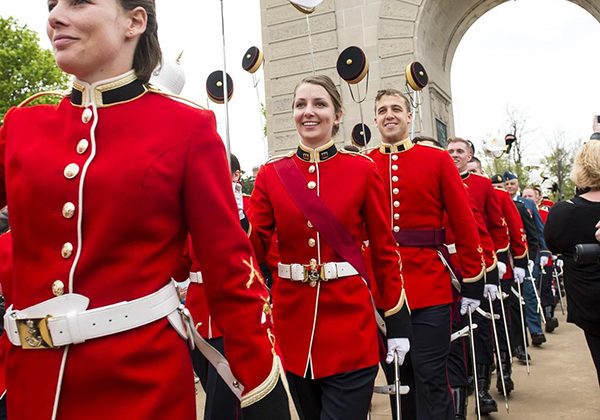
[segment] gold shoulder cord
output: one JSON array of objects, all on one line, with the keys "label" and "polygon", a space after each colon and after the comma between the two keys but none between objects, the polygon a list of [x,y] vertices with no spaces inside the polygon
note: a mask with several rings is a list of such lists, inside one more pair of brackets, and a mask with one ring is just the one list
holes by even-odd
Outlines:
[{"label": "gold shoulder cord", "polygon": [[27,106],[28,104],[37,99],[44,96],[59,96],[63,98],[69,95],[69,91],[43,91],[45,92],[40,92],[33,95],[29,97],[23,101],[18,105],[16,106],[19,108]]}]

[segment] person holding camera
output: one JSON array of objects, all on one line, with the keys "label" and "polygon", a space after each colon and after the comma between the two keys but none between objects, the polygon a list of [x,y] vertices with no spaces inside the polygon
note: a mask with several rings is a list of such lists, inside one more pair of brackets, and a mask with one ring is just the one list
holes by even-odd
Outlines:
[{"label": "person holding camera", "polygon": [[575,249],[577,244],[597,244],[600,213],[600,124],[595,116],[594,121],[594,133],[588,142],[583,145],[576,156],[571,174],[571,178],[579,189],[586,191],[570,200],[557,203],[550,210],[544,232],[547,244],[552,252],[562,254],[564,261],[565,286],[567,294],[568,311],[567,322],[574,323],[583,329],[596,369],[600,385],[600,313],[597,309],[600,305],[600,257],[591,262],[576,262]]}]

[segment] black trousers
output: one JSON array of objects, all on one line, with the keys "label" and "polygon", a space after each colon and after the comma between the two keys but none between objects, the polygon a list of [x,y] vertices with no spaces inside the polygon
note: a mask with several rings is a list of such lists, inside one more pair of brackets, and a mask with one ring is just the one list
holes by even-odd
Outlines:
[{"label": "black trousers", "polygon": [[[192,361],[194,369],[199,378],[204,390],[206,394],[206,400],[204,414],[204,420],[237,420],[242,419],[242,415],[239,401],[217,372],[211,363],[210,363],[197,348],[192,351]],[[206,340],[216,349],[224,355],[223,337]]]},{"label": "black trousers", "polygon": [[[509,312],[508,316],[511,321],[511,326],[509,329],[512,351],[518,346],[524,348],[528,346],[528,342],[524,342],[522,328],[522,322],[525,322],[525,327],[527,328],[526,314],[524,304],[522,307],[524,319],[522,321],[519,306],[519,299],[512,291],[508,292],[509,296],[505,302],[505,307]],[[519,291],[513,280],[510,284],[514,289]],[[522,284],[521,287],[521,292],[524,298],[524,292]],[[527,340],[527,333],[524,338]]]},{"label": "black trousers", "polygon": [[[403,420],[408,419],[416,419],[417,416],[416,411],[415,386],[415,382],[411,355],[413,350],[411,347],[411,351],[408,352],[405,358],[403,365],[400,366],[399,373],[401,384],[409,386],[410,390],[409,394],[401,395],[401,415]],[[395,384],[395,379],[394,364],[388,364],[382,359],[381,366],[388,384]],[[393,420],[398,420],[396,414],[396,399],[395,395],[391,395],[390,400],[392,416]]]},{"label": "black trousers", "polygon": [[[506,326],[508,329],[508,337],[512,342],[513,319],[510,308],[510,297],[502,302],[497,298],[493,303],[494,313],[500,316],[500,319],[496,320],[495,323],[498,336],[500,351],[508,353],[508,348],[509,344],[507,340],[507,334],[504,322],[504,317],[506,317]],[[510,296],[511,294],[510,288],[513,280],[501,280],[501,288],[502,292]],[[504,307],[504,314],[502,311],[502,304]],[[494,347],[493,348],[495,352],[495,343],[493,343]]]},{"label": "black trousers", "polygon": [[304,378],[288,372],[287,377],[290,391],[297,411],[301,420],[363,420],[367,418],[372,397],[375,379],[378,371],[378,365],[354,371],[316,379]]},{"label": "black trousers", "polygon": [[[492,365],[493,355],[493,351],[494,343],[492,321],[479,313],[476,310],[472,315],[473,323],[475,323],[479,326],[474,331],[475,352],[477,364],[488,365]],[[490,308],[489,301],[485,298],[482,297],[480,308],[486,312],[490,313]]]},{"label": "black trousers", "polygon": [[[467,372],[469,369],[471,359],[469,337],[461,337],[450,343],[450,351],[447,366],[449,386],[453,388],[468,386],[467,377]],[[452,323],[452,331],[453,333],[463,328],[469,321],[465,322],[465,317],[461,317],[463,318]]]},{"label": "black trousers", "polygon": [[550,306],[554,308],[554,296],[552,290],[552,272],[553,268],[550,266],[544,267],[545,271],[540,270],[538,275],[536,278],[536,285],[541,302],[542,307]]},{"label": "black trousers", "polygon": [[585,332],[585,336],[594,364],[595,364],[599,385],[600,387],[600,336],[598,335],[592,334],[586,331]]},{"label": "black trousers", "polygon": [[[414,387],[410,386],[412,397],[402,399],[402,409],[403,419],[430,420],[454,420],[454,407],[447,375],[447,364],[450,347],[450,332],[451,328],[450,305],[440,305],[411,311],[411,320],[413,335],[411,342],[410,359],[405,360],[401,375],[402,384],[409,384],[414,376]],[[387,365],[388,369],[384,369],[388,383],[393,383],[393,371],[388,368],[392,365]],[[406,369],[412,368],[412,374],[405,373]]]}]

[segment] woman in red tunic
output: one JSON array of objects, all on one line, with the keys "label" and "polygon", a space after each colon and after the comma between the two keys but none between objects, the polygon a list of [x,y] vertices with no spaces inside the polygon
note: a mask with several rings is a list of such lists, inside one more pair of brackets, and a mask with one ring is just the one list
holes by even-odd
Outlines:
[{"label": "woman in red tunic", "polygon": [[[383,199],[383,182],[371,160],[361,155],[337,149],[332,138],[337,132],[342,115],[341,98],[331,79],[326,76],[315,76],[304,79],[296,88],[293,103],[293,114],[300,141],[297,151],[261,167],[257,176],[248,214],[252,229],[251,238],[260,261],[268,250],[273,231],[277,232],[280,261],[272,290],[274,322],[278,330],[278,341],[285,359],[291,391],[301,419],[364,419],[367,415],[379,360],[377,325],[369,288],[361,268],[364,263],[347,255],[359,255],[365,230],[370,242],[375,279],[382,297],[388,341],[388,362],[392,361],[396,351],[402,361],[408,349],[409,317],[402,284],[400,255],[385,219],[388,204]],[[309,214],[299,207],[298,201],[310,203],[317,211]],[[293,172],[299,181],[294,187],[285,178]],[[340,226],[332,237],[326,231],[327,226]],[[345,234],[349,240],[343,246],[338,243]]]},{"label": "woman in red tunic", "polygon": [[174,285],[168,281],[177,266],[188,230],[194,242],[194,251],[205,272],[209,310],[222,329],[233,374],[239,381],[229,383],[239,391],[246,418],[290,418],[272,326],[262,315],[267,292],[257,271],[250,242],[240,225],[229,177],[224,147],[216,131],[214,115],[147,89],[146,83],[161,60],[154,0],[113,0],[95,1],[49,0],[48,31],[58,66],[75,77],[72,90],[57,106],[47,105],[11,108],[0,131],[0,205],[10,204],[13,241],[14,276],[13,303],[5,317],[6,333],[12,344],[7,359],[8,410],[12,419],[195,419],[194,381],[182,312]]}]

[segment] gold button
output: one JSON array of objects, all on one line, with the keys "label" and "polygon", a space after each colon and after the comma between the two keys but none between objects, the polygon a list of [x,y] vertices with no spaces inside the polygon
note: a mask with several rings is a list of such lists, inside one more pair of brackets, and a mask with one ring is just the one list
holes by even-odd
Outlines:
[{"label": "gold button", "polygon": [[73,249],[74,249],[72,244],[68,242],[67,242],[63,244],[61,251],[61,256],[66,259],[70,257],[72,255]]},{"label": "gold button", "polygon": [[89,146],[89,143],[87,139],[83,139],[78,142],[77,147],[76,149],[78,154],[82,154],[86,152]]},{"label": "gold button", "polygon": [[398,166],[396,165],[392,165],[392,170],[398,170]]},{"label": "gold button", "polygon": [[397,176],[393,176],[392,179],[393,182],[398,182],[398,178],[399,179]]},{"label": "gold button", "polygon": [[398,188],[394,188],[392,192],[394,193],[392,194],[399,194],[399,190]]},{"label": "gold button", "polygon": [[316,182],[312,181],[310,181],[307,185],[308,188],[311,189],[311,190],[316,188]]},{"label": "gold button", "polygon": [[316,169],[315,165],[310,165],[308,169],[309,173],[311,173],[311,174],[315,172],[316,170]]},{"label": "gold button", "polygon": [[310,248],[315,247],[316,243],[316,240],[312,238],[311,237],[308,241],[308,244]]},{"label": "gold button", "polygon": [[91,119],[93,114],[91,109],[90,108],[86,108],[83,112],[81,118],[83,123],[88,123]]},{"label": "gold button", "polygon": [[66,166],[64,170],[64,175],[67,179],[71,179],[75,177],[76,177],[79,172],[79,167],[76,163],[71,163]]},{"label": "gold button", "polygon": [[393,159],[394,161],[398,160],[398,156],[396,155],[392,155],[391,159],[392,157],[392,161]]},{"label": "gold button", "polygon": [[400,206],[400,202],[398,201],[394,201],[393,205],[394,205],[395,208],[398,208]]},{"label": "gold button", "polygon": [[69,219],[73,217],[74,215],[75,210],[75,206],[72,202],[68,202],[63,205],[62,212],[62,214],[64,218]]},{"label": "gold button", "polygon": [[309,228],[313,228],[313,224],[309,221],[307,221],[307,225]]},{"label": "gold button", "polygon": [[400,219],[400,215],[397,213],[395,213],[394,216],[394,220],[398,220]]},{"label": "gold button", "polygon": [[64,294],[64,284],[61,280],[57,280],[53,282],[52,287],[52,292],[54,295],[55,296],[60,296]]},{"label": "gold button", "polygon": [[394,226],[393,229],[394,232],[399,232],[400,230],[401,229],[397,226]]}]

